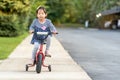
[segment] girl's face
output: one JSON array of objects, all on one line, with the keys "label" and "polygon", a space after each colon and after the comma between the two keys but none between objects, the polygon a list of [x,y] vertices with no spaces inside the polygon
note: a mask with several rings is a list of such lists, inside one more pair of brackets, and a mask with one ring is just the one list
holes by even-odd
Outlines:
[{"label": "girl's face", "polygon": [[42,19],[41,20],[46,18],[47,14],[45,13],[43,9],[39,9],[37,15],[38,19]]}]

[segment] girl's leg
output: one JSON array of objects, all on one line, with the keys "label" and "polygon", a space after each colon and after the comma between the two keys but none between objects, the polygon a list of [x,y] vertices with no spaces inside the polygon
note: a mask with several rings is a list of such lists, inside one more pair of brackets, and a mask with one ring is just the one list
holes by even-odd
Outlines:
[{"label": "girl's leg", "polygon": [[50,57],[52,56],[49,54],[49,50],[51,43],[51,36],[49,35],[46,40],[46,45],[45,56]]},{"label": "girl's leg", "polygon": [[32,61],[36,60],[35,59],[36,54],[38,49],[40,45],[40,43],[39,42],[35,42],[34,45],[34,47],[32,53]]},{"label": "girl's leg", "polygon": [[26,72],[30,66],[31,67],[35,65],[35,59],[36,53],[38,49],[40,44],[37,42],[36,43],[35,41],[34,46],[32,53],[32,58],[31,62],[33,62],[31,64],[27,64],[26,67]]}]

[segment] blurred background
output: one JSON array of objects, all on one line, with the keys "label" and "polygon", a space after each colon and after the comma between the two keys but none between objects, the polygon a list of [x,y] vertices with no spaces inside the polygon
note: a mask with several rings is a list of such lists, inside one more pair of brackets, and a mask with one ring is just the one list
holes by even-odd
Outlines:
[{"label": "blurred background", "polygon": [[[120,18],[119,13],[120,15],[120,1],[118,0],[0,0],[0,36],[8,36],[6,37],[17,36],[23,34],[27,29],[28,31],[28,26],[31,24],[32,20],[36,17],[36,13],[35,12],[37,7],[41,5],[46,7],[48,15],[48,18],[52,20],[55,25],[59,27],[85,27],[103,28],[108,28],[108,24],[110,26],[111,23],[115,23],[115,20],[117,20]],[[115,24],[114,26],[111,28],[115,28]],[[109,12],[113,11],[112,12],[112,13]]]}]

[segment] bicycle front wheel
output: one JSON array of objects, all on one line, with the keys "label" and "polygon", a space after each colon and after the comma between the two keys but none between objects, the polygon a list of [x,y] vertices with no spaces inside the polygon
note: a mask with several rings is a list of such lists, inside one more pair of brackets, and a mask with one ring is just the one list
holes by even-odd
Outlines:
[{"label": "bicycle front wheel", "polygon": [[39,73],[41,72],[42,64],[42,55],[40,53],[38,56],[38,60],[36,64],[36,72]]}]

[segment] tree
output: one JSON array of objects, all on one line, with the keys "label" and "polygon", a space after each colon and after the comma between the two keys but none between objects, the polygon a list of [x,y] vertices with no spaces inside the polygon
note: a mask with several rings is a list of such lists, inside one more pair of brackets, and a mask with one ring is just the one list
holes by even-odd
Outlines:
[{"label": "tree", "polygon": [[28,28],[29,26],[32,22],[35,17],[36,19],[36,11],[39,6],[43,6],[47,8],[46,4],[45,6],[46,0],[32,0],[32,2],[30,6],[29,12],[27,17],[27,21],[29,21]]},{"label": "tree", "polygon": [[47,4],[48,8],[48,17],[51,19],[53,19],[51,20],[58,24],[62,22],[62,23],[67,22],[67,23],[72,22],[76,22],[77,16],[78,9],[77,11],[76,9],[75,5],[76,7],[75,2],[78,0],[69,1],[71,0],[47,0],[46,6]]},{"label": "tree", "polygon": [[61,0],[47,0],[46,5],[50,7],[47,8],[48,14],[48,18],[50,18],[53,22],[58,24],[58,22],[59,24],[62,16],[63,16],[64,10],[62,2],[64,1]]},{"label": "tree", "polygon": [[26,18],[29,9],[30,1],[31,0],[1,0],[0,3],[0,23],[1,21],[0,28],[0,36],[16,36],[22,34],[25,29],[25,26],[28,25],[24,22],[27,22],[24,20],[26,20],[25,16]]}]

